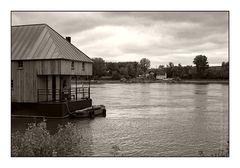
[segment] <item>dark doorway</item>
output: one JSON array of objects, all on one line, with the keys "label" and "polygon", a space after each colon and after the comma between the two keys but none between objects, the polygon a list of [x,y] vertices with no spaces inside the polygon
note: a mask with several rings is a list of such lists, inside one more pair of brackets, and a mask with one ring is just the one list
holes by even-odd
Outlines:
[{"label": "dark doorway", "polygon": [[55,101],[56,101],[56,77],[54,74],[52,77],[52,100]]}]

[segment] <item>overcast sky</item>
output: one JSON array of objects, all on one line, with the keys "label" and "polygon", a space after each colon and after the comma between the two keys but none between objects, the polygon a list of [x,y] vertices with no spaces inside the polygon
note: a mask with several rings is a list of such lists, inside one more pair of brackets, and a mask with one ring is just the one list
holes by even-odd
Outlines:
[{"label": "overcast sky", "polygon": [[228,61],[228,12],[12,12],[12,25],[46,23],[58,32],[63,36],[72,36],[72,43],[76,46],[91,58],[97,57],[101,57],[106,61],[112,61],[116,62],[125,61],[140,61],[141,58],[148,58],[151,62],[151,67],[155,68],[162,64],[166,65],[170,62],[176,64],[180,63],[183,65],[192,65],[193,58],[197,55],[202,54],[207,56],[210,65],[215,65],[220,64],[224,61]]}]

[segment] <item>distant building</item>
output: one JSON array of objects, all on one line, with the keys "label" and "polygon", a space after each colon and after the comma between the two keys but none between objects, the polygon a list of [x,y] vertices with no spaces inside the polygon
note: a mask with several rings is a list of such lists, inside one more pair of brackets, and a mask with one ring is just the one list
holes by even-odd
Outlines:
[{"label": "distant building", "polygon": [[157,75],[156,78],[158,80],[163,80],[167,78],[167,74],[166,73],[162,75]]},{"label": "distant building", "polygon": [[[28,25],[12,26],[11,35],[11,52],[11,93],[12,109],[19,109],[20,105],[35,107],[47,107],[47,109],[51,107],[46,105],[56,106],[54,109],[60,110],[57,112],[62,115],[66,113],[66,108],[73,110],[77,108],[83,108],[92,104],[90,97],[90,87],[84,88],[83,87],[79,88],[78,83],[89,78],[92,74],[92,60],[85,54],[73,45],[71,43],[71,39],[69,36],[67,40],[49,26],[45,24],[36,24],[32,25]],[[43,108],[35,109],[35,110],[40,112],[37,114],[45,115]],[[71,87],[71,79],[75,79],[74,83],[75,87]],[[68,107],[64,107],[67,102]]]},{"label": "distant building", "polygon": [[154,76],[156,74],[152,71],[148,71],[150,72],[147,74]]},{"label": "distant building", "polygon": [[167,78],[167,76],[166,72],[165,72],[162,70],[160,70],[156,75],[156,79],[159,80],[163,80]]}]

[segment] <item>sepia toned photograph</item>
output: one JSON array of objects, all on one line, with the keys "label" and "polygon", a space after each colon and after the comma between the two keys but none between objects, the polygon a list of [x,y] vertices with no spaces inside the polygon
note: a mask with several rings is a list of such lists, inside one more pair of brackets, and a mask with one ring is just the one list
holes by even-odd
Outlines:
[{"label": "sepia toned photograph", "polygon": [[11,11],[11,83],[11,157],[146,157],[229,157],[229,11]]}]

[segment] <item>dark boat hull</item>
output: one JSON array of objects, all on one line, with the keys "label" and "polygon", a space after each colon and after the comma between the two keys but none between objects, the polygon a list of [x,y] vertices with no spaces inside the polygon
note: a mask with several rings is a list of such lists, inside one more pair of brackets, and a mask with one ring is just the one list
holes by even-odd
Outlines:
[{"label": "dark boat hull", "polygon": [[106,117],[106,110],[104,105],[97,105],[99,106],[94,106],[79,110],[77,110],[71,113],[71,117],[78,118],[94,118],[98,116],[102,117]]}]

